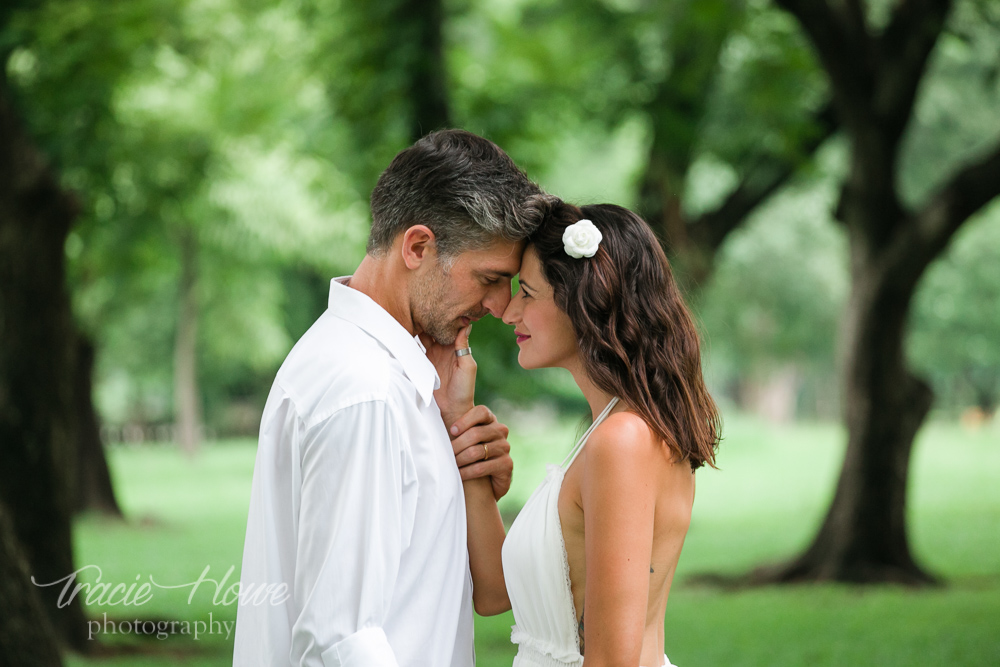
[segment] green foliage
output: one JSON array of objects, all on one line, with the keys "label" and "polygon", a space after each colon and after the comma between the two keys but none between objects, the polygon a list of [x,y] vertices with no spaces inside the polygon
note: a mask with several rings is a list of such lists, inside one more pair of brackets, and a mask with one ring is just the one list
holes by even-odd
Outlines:
[{"label": "green foliage", "polygon": [[[825,104],[829,94],[827,86],[810,49],[793,19],[765,4],[751,2],[744,19],[727,36],[719,55],[712,93],[697,133],[696,153],[692,158],[695,170],[705,160],[724,163],[734,175],[729,190],[736,185],[736,177],[753,178],[766,168],[766,158],[786,159],[797,165],[807,162],[810,156],[802,153],[802,146],[820,133],[813,115]],[[716,206],[727,191],[723,189],[713,200],[703,203],[685,196],[684,206],[690,214],[697,214]]]},{"label": "green foliage", "polygon": [[35,135],[60,165],[66,184],[80,194],[82,216],[67,245],[77,318],[104,351],[99,366],[114,419],[162,420],[170,416],[172,339],[176,321],[180,239],[192,233],[196,240],[201,310],[200,355],[209,401],[241,390],[248,383],[265,387],[302,326],[285,327],[286,283],[288,276],[345,272],[361,257],[368,216],[346,176],[312,152],[310,129],[321,128],[328,112],[308,61],[310,41],[294,7],[284,2],[251,7],[238,2],[106,3],[81,1],[51,3],[16,17],[9,33],[17,44],[7,66]]},{"label": "green foliage", "polygon": [[994,205],[980,214],[977,220],[968,223],[946,253],[928,272],[918,292],[911,317],[908,354],[915,366],[933,379],[937,392],[944,395],[944,407],[949,408],[976,405],[988,412],[994,412],[1000,401],[1000,271],[1000,206]]},{"label": "green foliage", "polygon": [[908,130],[901,157],[901,190],[908,203],[919,205],[947,176],[994,144],[1000,136],[1000,118],[997,113],[1000,98],[1000,4],[985,2],[959,2],[931,59],[928,73],[921,88],[913,121]]},{"label": "green foliage", "polygon": [[[908,355],[914,366],[930,378],[938,396],[938,407],[951,412],[974,404],[991,413],[1000,402],[1000,274],[1000,212],[995,202],[963,227],[946,252],[929,270],[919,288],[911,311]],[[909,129],[901,163],[908,167],[901,174],[902,190],[908,201],[918,206],[939,187],[948,175],[1000,139],[1000,119],[996,111],[1000,103],[1000,8],[993,2],[959,2],[930,64],[930,70],[920,94],[914,123]]]},{"label": "green foliage", "polygon": [[841,229],[832,224],[831,211],[836,192],[836,175],[843,151],[834,145],[822,157],[823,169],[818,175],[784,191],[754,213],[741,229],[735,231],[721,250],[714,275],[696,302],[709,361],[719,386],[742,377],[765,376],[770,369],[790,364],[824,384],[836,374],[835,346],[840,317],[848,292],[847,241]]},{"label": "green foliage", "polygon": [[[182,238],[194,237],[197,248],[200,372],[209,420],[220,425],[230,401],[261,402],[280,359],[325,306],[328,280],[350,271],[362,257],[368,222],[367,196],[382,168],[412,139],[415,70],[422,66],[415,24],[403,18],[416,3],[389,0],[361,3],[332,0],[137,0],[124,4],[92,0],[7,3],[0,14],[0,46],[9,85],[32,132],[78,198],[82,214],[66,245],[75,310],[81,327],[99,343],[99,396],[110,421],[170,419]],[[805,165],[800,147],[819,132],[813,117],[828,95],[826,83],[795,22],[764,0],[541,0],[452,0],[442,3],[447,106],[453,123],[497,140],[542,186],[573,201],[642,205],[638,188],[654,153],[666,160],[685,214],[692,218],[712,210],[742,182],[770,178],[776,159]],[[830,385],[838,315],[846,293],[844,238],[829,222],[841,149],[834,145],[787,190],[759,213],[721,249],[715,278],[693,305],[705,331],[707,355],[721,385],[791,364]],[[999,18],[994,2],[960,1],[931,66],[905,146],[902,186],[908,202],[921,202],[953,168],[997,135]],[[995,222],[980,222],[974,241],[957,240],[949,257],[928,277],[914,307],[911,355],[952,404],[972,400],[972,386],[989,386],[995,362],[983,345],[996,339],[989,251]],[[481,370],[480,398],[573,403],[575,391],[554,374],[526,373],[518,366],[509,328],[487,317],[473,335]],[[872,2],[869,20],[883,25],[890,3]]]}]

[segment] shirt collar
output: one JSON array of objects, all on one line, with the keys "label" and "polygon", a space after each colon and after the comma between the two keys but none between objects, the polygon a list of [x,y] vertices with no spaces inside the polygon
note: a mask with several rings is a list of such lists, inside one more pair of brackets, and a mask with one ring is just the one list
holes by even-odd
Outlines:
[{"label": "shirt collar", "polygon": [[366,294],[347,286],[350,275],[332,279],[328,307],[332,314],[355,324],[382,343],[401,364],[405,373],[414,385],[424,404],[429,406],[433,398],[433,391],[440,387],[440,380],[435,368],[426,355],[426,350],[418,338],[412,335],[392,316]]}]

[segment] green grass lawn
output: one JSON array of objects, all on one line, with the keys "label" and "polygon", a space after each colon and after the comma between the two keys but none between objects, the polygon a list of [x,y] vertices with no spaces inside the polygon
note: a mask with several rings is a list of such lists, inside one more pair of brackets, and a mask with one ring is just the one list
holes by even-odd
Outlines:
[{"label": "green grass lawn", "polygon": [[[732,592],[685,582],[694,574],[708,572],[735,573],[792,555],[807,543],[828,502],[838,471],[843,445],[841,428],[828,424],[771,425],[745,417],[728,417],[717,470],[699,471],[695,512],[668,609],[665,629],[668,655],[680,667],[844,665],[1000,665],[1000,435],[1000,424],[974,434],[951,424],[931,424],[922,431],[914,453],[909,514],[912,547],[919,561],[948,582],[946,587],[917,590],[889,587],[804,586],[759,588]],[[76,524],[77,567],[90,566],[80,577],[93,583],[99,566],[103,582],[131,584],[152,577],[161,587],[195,582],[209,568],[199,588],[154,588],[151,601],[140,607],[91,603],[88,614],[102,622],[145,620],[203,622],[197,641],[191,634],[175,634],[160,640],[96,631],[94,657],[69,656],[69,665],[231,665],[232,637],[225,626],[235,621],[235,606],[213,602],[218,582],[233,568],[225,587],[238,580],[255,445],[251,440],[212,443],[192,462],[167,446],[119,447],[111,450],[111,462],[120,499],[129,519],[123,524],[87,517]],[[572,445],[578,422],[527,417],[513,421],[511,437],[516,482],[502,508],[510,515],[544,475],[544,462],[559,462]],[[509,667],[514,651],[509,642],[510,614],[477,620],[476,650],[480,667]]]}]

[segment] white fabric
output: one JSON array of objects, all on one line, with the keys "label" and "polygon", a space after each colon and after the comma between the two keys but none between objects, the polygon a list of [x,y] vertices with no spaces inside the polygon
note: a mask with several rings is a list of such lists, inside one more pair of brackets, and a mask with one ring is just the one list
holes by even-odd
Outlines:
[{"label": "white fabric", "polygon": [[[611,400],[560,466],[550,465],[545,479],[529,498],[509,529],[502,550],[503,571],[515,621],[510,640],[519,646],[512,667],[581,667],[584,659],[580,652],[577,619],[570,582],[568,559],[558,511],[558,498],[565,473],[582,449],[591,433],[607,416],[618,401],[617,396]],[[664,655],[664,664],[669,667],[670,661]]]},{"label": "white fabric", "polygon": [[239,600],[233,666],[383,667],[471,667],[474,663],[472,602],[463,489],[450,441],[432,393],[440,381],[418,340],[370,298],[344,284],[348,277],[332,281],[328,309],[296,344],[279,370],[264,410],[253,478],[240,591],[285,583],[289,596],[278,604],[256,603],[252,596]]}]

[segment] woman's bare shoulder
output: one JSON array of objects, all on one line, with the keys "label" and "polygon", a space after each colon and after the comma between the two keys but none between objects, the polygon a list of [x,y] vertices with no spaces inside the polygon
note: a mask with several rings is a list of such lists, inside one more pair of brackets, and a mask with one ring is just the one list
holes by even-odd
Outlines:
[{"label": "woman's bare shoulder", "polygon": [[688,461],[679,459],[671,449],[640,416],[632,412],[622,411],[608,416],[593,432],[588,440],[586,447],[592,457],[599,458],[607,458],[612,456],[623,466],[648,466],[649,472],[653,473],[661,469],[661,464],[666,464],[665,469],[680,469],[691,471]]},{"label": "woman's bare shoulder", "polygon": [[622,411],[608,416],[591,434],[586,445],[589,455],[605,456],[612,455],[617,459],[623,459],[635,464],[646,464],[660,457],[662,453],[662,445],[653,431],[641,417],[628,411]]}]

